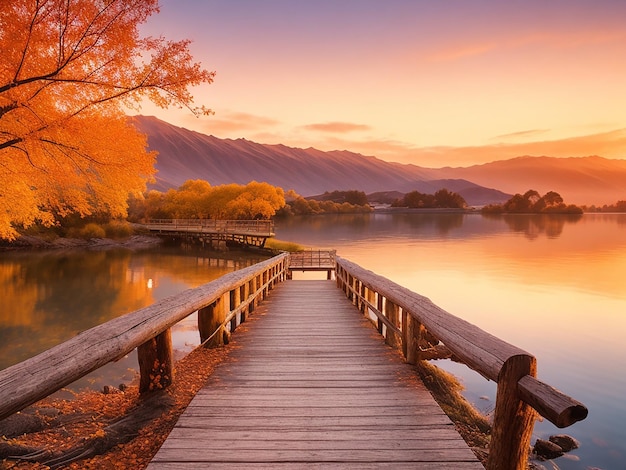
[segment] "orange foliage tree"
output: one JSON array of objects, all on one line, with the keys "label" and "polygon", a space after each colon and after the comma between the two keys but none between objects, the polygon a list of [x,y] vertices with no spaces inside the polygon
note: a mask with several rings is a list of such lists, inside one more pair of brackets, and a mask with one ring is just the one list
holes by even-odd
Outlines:
[{"label": "orange foliage tree", "polygon": [[170,42],[162,38],[140,37],[138,27],[151,15],[158,12],[158,0],[4,0],[0,9],[0,173],[0,238],[13,239],[17,234],[16,229],[37,223],[52,224],[56,217],[78,212],[81,216],[102,212],[115,217],[126,215],[128,194],[141,194],[153,173],[155,154],[147,151],[146,138],[134,129],[125,114],[125,109],[138,109],[142,99],[147,98],[160,107],[178,106],[186,107],[196,114],[211,113],[205,107],[195,107],[188,87],[213,81],[214,74],[194,63],[189,51],[189,41]]},{"label": "orange foliage tree", "polygon": [[212,187],[208,182],[201,180],[188,180],[177,189],[171,189],[164,193],[156,191],[151,191],[143,202],[143,208],[137,208],[135,216],[136,220],[156,218],[192,218],[229,219],[270,219],[274,214],[286,204],[283,188],[273,186],[268,183],[252,181],[246,185],[240,185],[235,183],[216,186]]}]

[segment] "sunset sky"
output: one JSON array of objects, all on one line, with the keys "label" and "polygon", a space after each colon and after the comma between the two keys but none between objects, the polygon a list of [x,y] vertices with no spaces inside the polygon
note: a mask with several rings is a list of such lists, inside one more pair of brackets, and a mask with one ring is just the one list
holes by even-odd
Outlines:
[{"label": "sunset sky", "polygon": [[326,150],[345,149],[389,160],[431,167],[462,166],[525,155],[574,156],[600,155],[611,158],[626,158],[626,0],[481,1],[477,0],[314,0],[161,0],[162,10],[141,29],[144,34],[175,39],[191,38],[193,55],[207,69],[216,71],[215,83],[194,90],[196,103],[213,108],[215,115],[197,119],[184,110],[163,111],[146,104],[141,112],[180,126],[222,138],[245,138],[256,142]]}]

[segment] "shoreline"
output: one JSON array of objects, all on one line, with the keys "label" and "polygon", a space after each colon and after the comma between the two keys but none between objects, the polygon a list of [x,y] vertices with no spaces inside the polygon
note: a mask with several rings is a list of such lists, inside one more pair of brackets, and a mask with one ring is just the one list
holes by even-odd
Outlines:
[{"label": "shoreline", "polygon": [[49,241],[41,237],[27,235],[23,235],[11,243],[4,244],[0,244],[0,252],[14,252],[48,250],[55,251],[69,249],[102,250],[124,248],[132,250],[145,249],[161,245],[163,241],[159,238],[151,235],[133,235],[127,238],[122,239],[100,238],[85,239],[71,238],[59,238]]}]

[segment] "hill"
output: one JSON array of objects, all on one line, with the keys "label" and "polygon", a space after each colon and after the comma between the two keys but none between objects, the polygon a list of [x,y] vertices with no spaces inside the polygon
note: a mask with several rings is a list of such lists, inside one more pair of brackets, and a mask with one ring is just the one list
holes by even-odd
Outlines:
[{"label": "hill", "polygon": [[569,158],[535,157],[525,156],[512,159],[462,168],[443,168],[432,171],[431,175],[449,178],[461,178],[470,180],[479,185],[497,188],[508,193],[523,193],[528,189],[534,189],[543,194],[549,191],[557,191],[567,203],[595,205],[612,204],[619,200],[626,200],[626,160],[608,159],[596,156]]},{"label": "hill", "polygon": [[377,158],[346,151],[325,152],[312,148],[303,149],[277,145],[260,144],[243,139],[221,139],[175,126],[153,117],[137,116],[132,119],[138,129],[147,134],[150,149],[159,151],[156,166],[158,171],[155,189],[163,190],[179,186],[188,179],[203,179],[214,185],[232,183],[245,184],[253,180],[267,182],[287,190],[292,189],[305,197],[336,190],[359,190],[369,194],[376,192],[397,191],[404,193],[415,190],[425,193],[433,193],[442,188],[461,194],[470,205],[505,202],[513,193],[534,189],[542,193],[552,190],[559,192],[569,204],[609,204],[626,198],[626,160],[612,160],[596,157],[563,159],[546,157],[525,157],[462,168],[445,168],[435,169],[383,161]]}]

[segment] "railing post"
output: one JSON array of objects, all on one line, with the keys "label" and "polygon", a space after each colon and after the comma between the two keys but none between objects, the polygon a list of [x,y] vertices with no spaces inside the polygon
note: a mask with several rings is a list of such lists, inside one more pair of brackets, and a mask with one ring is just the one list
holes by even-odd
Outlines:
[{"label": "railing post", "polygon": [[[379,292],[377,292],[377,309],[379,312],[383,312],[383,307],[384,299],[383,295]],[[383,326],[384,324],[381,319],[377,316],[377,330],[382,336],[383,330]]]},{"label": "railing post", "polygon": [[247,300],[251,295],[253,297],[249,303],[248,312],[251,313],[256,309],[257,304],[256,287],[256,282],[257,278],[255,275],[248,283],[248,289],[246,297]]},{"label": "railing post", "polygon": [[[385,305],[385,315],[388,319],[394,326],[398,326],[399,307],[387,298]],[[385,340],[387,344],[394,347],[397,347],[399,343],[399,340],[396,336],[395,332],[387,328]]]},{"label": "railing post", "polygon": [[366,294],[367,288],[363,282],[359,281],[360,288],[359,307],[359,311],[364,315],[367,309]]},{"label": "railing post", "polygon": [[373,290],[368,288],[366,292],[367,297],[367,304],[365,308],[364,314],[368,320],[370,320],[370,316],[369,305],[375,305],[376,303],[376,292]]},{"label": "railing post", "polygon": [[[248,299],[249,293],[249,285],[247,281],[246,283],[245,283],[239,288],[240,298],[240,303],[244,302]],[[242,323],[246,321],[247,312],[248,308],[245,308],[241,313],[240,323]]]},{"label": "railing post", "polygon": [[422,326],[420,322],[408,312],[403,310],[402,316],[403,320],[402,337],[402,344],[404,356],[408,364],[416,364],[420,360],[419,345],[419,341],[421,336]]},{"label": "railing post", "polygon": [[[240,305],[241,301],[240,288],[238,287],[230,291],[230,313],[234,310]],[[230,333],[232,334],[236,329],[238,325],[238,320],[237,315],[234,315],[230,321]]]},{"label": "railing post", "polygon": [[268,296],[269,292],[269,289],[267,285],[268,279],[268,270],[264,270],[262,274],[262,288],[263,290],[262,299],[264,299]]},{"label": "railing post", "polygon": [[[219,328],[220,328],[226,317],[226,308],[230,304],[226,302],[226,296],[229,296],[229,292],[218,298],[214,303],[198,311],[198,327],[200,335],[200,340],[202,344]],[[222,331],[215,335],[212,340],[205,344],[205,347],[217,347],[224,344],[224,332]]]},{"label": "railing post", "polygon": [[530,444],[536,413],[531,406],[521,400],[518,390],[518,380],[527,375],[536,376],[536,360],[533,356],[520,354],[509,358],[504,364],[499,374],[497,388],[496,401],[489,454],[486,470],[526,470]]},{"label": "railing post", "polygon": [[140,382],[139,389],[140,393],[145,393],[150,391],[163,389],[171,385],[173,378],[173,361],[172,346],[171,329],[169,328],[160,334],[137,347],[140,373]]}]

